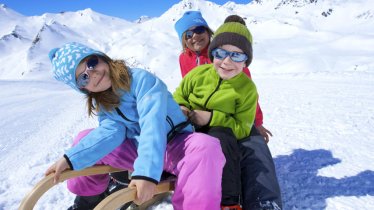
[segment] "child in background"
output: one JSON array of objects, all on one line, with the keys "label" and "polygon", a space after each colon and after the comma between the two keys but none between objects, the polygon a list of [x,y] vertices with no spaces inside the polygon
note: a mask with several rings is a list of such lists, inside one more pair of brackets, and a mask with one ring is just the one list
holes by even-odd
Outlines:
[{"label": "child in background", "polygon": [[[61,172],[67,169],[80,170],[96,164],[101,165],[110,165],[114,167],[133,171],[129,186],[137,189],[135,204],[141,204],[153,197],[156,186],[160,179],[163,170],[178,176],[172,201],[174,209],[180,210],[185,209],[216,209],[220,208],[221,192],[221,186],[217,184],[221,181],[222,169],[225,162],[219,143],[217,139],[201,133],[192,133],[192,127],[185,123],[185,117],[162,81],[147,71],[140,69],[129,69],[122,60],[114,60],[103,53],[78,43],[69,43],[50,51],[49,56],[53,66],[52,70],[55,78],[87,96],[88,115],[94,114],[98,116],[99,124],[97,128],[80,132],[74,141],[73,147],[67,151],[63,156],[47,169],[46,175],[54,173],[54,183],[58,182]],[[73,206],[69,209],[93,209],[104,197],[109,181],[109,175],[100,175],[79,177],[68,180],[67,184],[70,191],[77,195]],[[167,136],[171,137],[171,142],[167,143]]]},{"label": "child in background", "polygon": [[211,37],[213,33],[205,20],[202,16],[201,12],[197,11],[188,11],[184,13],[183,17],[178,20],[175,25],[175,28],[178,34],[179,40],[181,41],[183,50],[179,57],[179,61],[181,73],[183,77],[191,70],[195,67],[204,64],[210,63],[208,55],[208,47],[210,43]]}]

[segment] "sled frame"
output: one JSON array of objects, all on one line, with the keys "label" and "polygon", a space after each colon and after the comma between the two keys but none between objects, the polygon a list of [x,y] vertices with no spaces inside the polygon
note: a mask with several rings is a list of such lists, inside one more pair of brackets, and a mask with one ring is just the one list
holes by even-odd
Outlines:
[{"label": "sled frame", "polygon": [[[26,195],[19,206],[19,210],[32,210],[42,195],[57,184],[53,184],[53,180],[54,172],[45,177],[35,185],[33,189]],[[125,188],[114,193],[105,198],[101,203],[99,203],[95,210],[99,210],[103,209],[107,210],[112,209],[114,210],[120,207],[124,204],[130,202],[134,200],[136,195],[136,189]],[[114,168],[110,166],[94,166],[78,171],[70,170],[66,170],[61,173],[59,181],[62,182],[66,181],[68,179],[81,176],[86,176],[102,174],[108,174],[110,173],[124,171],[123,169]],[[160,194],[174,190],[174,179],[170,179],[162,182],[156,186],[156,194]]]}]

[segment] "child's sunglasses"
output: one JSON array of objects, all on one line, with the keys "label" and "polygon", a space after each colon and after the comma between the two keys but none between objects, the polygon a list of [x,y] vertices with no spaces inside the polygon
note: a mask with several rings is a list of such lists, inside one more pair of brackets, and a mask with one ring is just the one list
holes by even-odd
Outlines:
[{"label": "child's sunglasses", "polygon": [[217,48],[212,51],[212,56],[220,60],[224,60],[228,55],[232,61],[237,62],[242,62],[247,60],[248,58],[248,56],[247,55],[243,53],[227,51],[223,49],[219,48]]},{"label": "child's sunglasses", "polygon": [[201,34],[205,32],[206,30],[207,29],[203,26],[199,26],[191,30],[188,30],[184,33],[186,33],[186,39],[190,39],[192,38],[194,33],[197,34]]},{"label": "child's sunglasses", "polygon": [[87,59],[86,63],[86,67],[85,71],[78,75],[77,80],[76,80],[78,88],[83,89],[88,84],[90,80],[90,75],[89,77],[88,71],[94,70],[94,69],[99,62],[99,58],[96,56],[91,56],[91,57]]}]

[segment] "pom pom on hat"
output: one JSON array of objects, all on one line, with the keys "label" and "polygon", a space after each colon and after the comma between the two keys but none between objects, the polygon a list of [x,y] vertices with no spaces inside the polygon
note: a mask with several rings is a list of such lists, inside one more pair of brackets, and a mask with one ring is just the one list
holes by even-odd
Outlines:
[{"label": "pom pom on hat", "polygon": [[246,65],[249,66],[249,65],[252,61],[253,56],[252,47],[252,36],[250,32],[246,26],[238,22],[229,22],[222,25],[216,30],[211,43],[209,46],[209,57],[212,62],[213,62],[213,57],[211,54],[212,50],[216,49],[216,48],[226,44],[233,45],[239,48],[248,56],[248,60],[246,61]]},{"label": "pom pom on hat", "polygon": [[180,41],[182,41],[182,34],[190,28],[196,26],[203,26],[209,29],[209,27],[207,23],[203,17],[200,11],[186,11],[183,15],[175,24],[175,29],[178,34]]},{"label": "pom pom on hat", "polygon": [[77,87],[76,80],[76,69],[79,63],[85,58],[91,55],[100,55],[105,56],[105,54],[101,52],[88,47],[82,44],[75,42],[65,44],[60,48],[55,48],[51,50],[48,55],[50,60],[52,64],[52,71],[54,78],[65,83],[74,89],[84,93],[86,93]]}]

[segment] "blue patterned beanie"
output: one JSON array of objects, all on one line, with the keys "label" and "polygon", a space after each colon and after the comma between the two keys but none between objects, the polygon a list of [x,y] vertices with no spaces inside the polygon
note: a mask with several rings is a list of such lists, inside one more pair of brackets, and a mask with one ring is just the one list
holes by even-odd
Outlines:
[{"label": "blue patterned beanie", "polygon": [[76,81],[76,77],[75,75],[77,66],[82,60],[88,56],[93,55],[100,55],[105,56],[105,54],[101,52],[88,47],[82,44],[75,42],[65,44],[60,48],[56,48],[52,49],[49,53],[49,57],[51,61],[52,65],[52,71],[55,79],[63,82],[68,85],[74,89],[84,93],[84,91],[80,90],[77,86]]},{"label": "blue patterned beanie", "polygon": [[185,31],[194,26],[204,26],[207,28],[209,28],[208,24],[202,16],[201,12],[199,11],[186,11],[183,15],[175,24],[175,30],[177,31],[180,41],[182,41],[182,36]]}]

